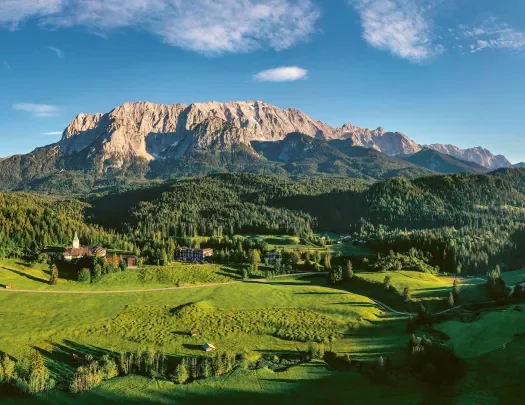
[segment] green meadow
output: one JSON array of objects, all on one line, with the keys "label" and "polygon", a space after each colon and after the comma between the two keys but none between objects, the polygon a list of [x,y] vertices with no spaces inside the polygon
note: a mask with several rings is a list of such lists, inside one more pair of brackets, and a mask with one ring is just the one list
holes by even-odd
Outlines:
[{"label": "green meadow", "polygon": [[[376,362],[380,357],[392,359],[395,378],[387,384],[377,383],[359,369],[338,371],[322,361],[317,360],[276,371],[266,368],[254,370],[237,369],[226,375],[178,385],[168,381],[137,376],[120,377],[107,381],[87,394],[73,395],[61,389],[31,397],[2,397],[2,404],[92,404],[97,403],[166,404],[248,403],[317,404],[330,397],[330,403],[441,404],[500,404],[513,398],[503,384],[519,387],[519,377],[508,370],[507,364],[524,372],[525,342],[514,335],[525,330],[525,315],[510,306],[462,317],[461,313],[433,327],[450,338],[448,342],[467,363],[470,372],[455,385],[433,388],[414,378],[405,378],[403,370],[407,362],[407,344],[411,335],[407,330],[407,317],[389,312],[367,297],[378,299],[399,310],[405,309],[399,295],[395,300],[382,286],[385,275],[389,275],[393,286],[398,290],[410,286],[414,301],[444,301],[451,289],[454,278],[406,271],[379,273],[357,271],[354,279],[342,286],[330,286],[325,275],[275,278],[267,282],[239,280],[238,269],[230,266],[178,264],[164,268],[150,267],[113,274],[94,284],[85,284],[65,279],[57,286],[47,286],[48,270],[42,265],[28,267],[22,263],[11,260],[0,263],[0,282],[36,292],[0,291],[0,351],[16,358],[28,357],[35,349],[42,353],[46,365],[59,382],[73,372],[72,354],[99,356],[106,352],[141,351],[154,347],[170,355],[187,356],[203,355],[202,345],[207,342],[222,350],[244,353],[250,361],[265,355],[292,355],[305,351],[311,341],[324,342],[325,348],[363,362]],[[483,297],[484,280],[461,278],[461,295],[473,299]],[[172,289],[137,292],[128,290],[161,288],[165,286]],[[491,379],[486,376],[487,371],[504,369]],[[192,338],[188,332],[195,328],[199,329],[200,335]]]},{"label": "green meadow", "polygon": [[180,286],[195,286],[205,284],[234,282],[241,280],[239,268],[234,266],[207,264],[202,265],[173,262],[170,266],[159,267],[155,266],[145,266],[139,269],[132,269],[107,275],[95,283],[84,283],[76,281],[72,275],[65,275],[66,278],[60,278],[58,284],[52,287],[48,283],[50,275],[48,266],[44,264],[37,264],[30,266],[18,260],[1,260],[0,265],[0,287],[10,284],[16,289],[45,290],[51,291],[92,290],[130,290],[154,288],[168,288]]}]

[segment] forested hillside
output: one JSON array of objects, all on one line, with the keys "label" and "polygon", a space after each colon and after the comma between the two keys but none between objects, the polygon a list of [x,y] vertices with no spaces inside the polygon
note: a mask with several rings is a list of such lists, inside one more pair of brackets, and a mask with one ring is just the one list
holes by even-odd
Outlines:
[{"label": "forested hillside", "polygon": [[299,181],[276,177],[241,174],[226,174],[186,180],[160,187],[100,198],[93,201],[93,220],[126,233],[160,237],[180,237],[254,232],[265,233],[284,233],[304,236],[314,230],[350,232],[357,238],[366,240],[378,250],[387,252],[393,248],[399,251],[407,251],[413,247],[433,254],[433,265],[439,265],[442,271],[480,273],[499,263],[506,269],[512,269],[525,264],[525,258],[520,252],[520,248],[525,246],[523,235],[525,224],[525,170],[510,170],[506,169],[485,175],[460,174],[448,176],[432,176],[414,180],[392,179],[369,186],[349,179],[307,179]]},{"label": "forested hillside", "polygon": [[335,195],[344,192],[364,191],[366,184],[351,178],[308,178],[296,181],[283,177],[243,174],[222,174],[168,183],[158,187],[132,191],[121,194],[114,194],[91,200],[93,220],[100,224],[147,238],[159,234],[163,236],[184,237],[199,235],[246,233],[252,232],[265,233],[281,233],[297,235],[306,235],[318,227],[317,220],[308,213],[308,207],[301,208],[281,206],[272,203],[282,198],[297,196]]},{"label": "forested hillside", "polygon": [[174,250],[173,238],[180,241],[195,236],[230,236],[249,233],[295,235],[307,238],[315,231],[332,231],[351,234],[355,239],[364,240],[377,251],[387,253],[392,249],[402,254],[413,248],[431,255],[430,265],[437,266],[443,271],[476,274],[483,273],[499,264],[505,271],[525,266],[525,169],[506,169],[483,175],[464,174],[433,176],[411,180],[396,178],[370,185],[351,178],[309,178],[294,180],[284,177],[248,174],[222,174],[169,182],[158,186],[93,198],[84,202],[68,199],[53,199],[20,194],[1,194],[0,241],[3,256],[32,252],[49,244],[69,244],[74,231],[78,231],[87,243],[124,248],[135,252],[147,251],[148,257],[163,256],[162,251]]},{"label": "forested hillside", "polygon": [[78,232],[82,237],[84,243],[110,245],[121,245],[122,243],[117,236],[105,231],[96,225],[88,225],[85,216],[87,204],[73,199],[55,199],[23,194],[10,194],[0,193],[0,257],[6,257],[13,256],[18,257],[25,255],[32,257],[36,256],[39,250],[48,245],[65,245],[71,243],[74,233]]}]

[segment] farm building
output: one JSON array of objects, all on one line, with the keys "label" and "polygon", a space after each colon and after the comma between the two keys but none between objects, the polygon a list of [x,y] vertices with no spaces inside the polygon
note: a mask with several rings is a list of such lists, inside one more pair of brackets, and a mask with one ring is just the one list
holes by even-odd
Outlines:
[{"label": "farm building", "polygon": [[84,257],[106,257],[107,253],[106,249],[102,247],[86,246],[81,245],[77,234],[76,232],[73,241],[72,247],[65,248],[57,247],[47,247],[39,253],[44,254],[51,258],[62,257],[66,261],[71,262],[75,261]]},{"label": "farm building", "polygon": [[196,248],[191,248],[184,247],[176,249],[176,256],[177,260],[184,261],[201,261],[209,257],[213,256],[213,249],[209,248],[202,249]]},{"label": "farm building", "polygon": [[203,345],[203,349],[207,352],[211,352],[216,350],[216,348],[212,345],[210,343],[206,343]]},{"label": "farm building", "polygon": [[126,267],[129,268],[137,268],[138,266],[138,257],[134,255],[123,255],[122,258],[126,264]]}]

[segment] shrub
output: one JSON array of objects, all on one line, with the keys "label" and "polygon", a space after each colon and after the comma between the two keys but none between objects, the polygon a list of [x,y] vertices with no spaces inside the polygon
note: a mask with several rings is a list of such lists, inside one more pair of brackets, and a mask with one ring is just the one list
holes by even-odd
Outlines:
[{"label": "shrub", "polygon": [[91,273],[89,269],[85,268],[84,268],[80,270],[78,274],[78,281],[81,282],[89,283],[91,280]]},{"label": "shrub", "polygon": [[175,373],[173,377],[173,381],[178,384],[182,384],[186,383],[189,377],[189,375],[185,365],[183,364],[179,364],[176,368]]}]

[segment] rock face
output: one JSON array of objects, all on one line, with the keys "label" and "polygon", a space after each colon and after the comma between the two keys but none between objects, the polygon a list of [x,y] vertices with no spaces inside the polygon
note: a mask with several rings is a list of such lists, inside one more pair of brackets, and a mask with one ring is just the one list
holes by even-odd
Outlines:
[{"label": "rock face", "polygon": [[[371,148],[390,156],[404,156],[418,153],[424,148],[400,132],[387,132],[381,127],[374,130],[366,129],[347,124],[340,128],[335,128],[314,119],[295,109],[284,110],[260,101],[222,103],[214,102],[186,105],[182,104],[164,105],[145,102],[134,102],[126,103],[105,114],[82,114],[76,117],[66,129],[60,142],[51,146],[53,152],[69,156],[80,152],[89,159],[102,163],[102,172],[108,167],[118,168],[137,157],[150,161],[169,158],[177,159],[192,151],[216,151],[227,152],[240,145],[257,155],[250,144],[255,141],[281,141],[290,133],[300,133],[319,140],[345,140],[356,146]],[[485,148],[460,149],[452,145],[433,144],[427,147],[442,153],[479,164],[490,169],[512,166],[504,156],[495,156]]]},{"label": "rock face", "polygon": [[350,124],[346,124],[340,129],[335,130],[336,135],[334,138],[351,140],[354,146],[360,146],[369,148],[373,148],[390,156],[396,156],[416,153],[423,148],[403,134],[398,132],[386,132],[381,126],[375,130],[361,129]]},{"label": "rock face", "polygon": [[336,139],[346,139],[351,141],[353,145],[373,148],[391,156],[410,154],[421,150],[420,146],[401,133],[386,132],[382,127],[375,130],[364,129],[347,124],[341,128],[335,128],[315,120],[295,109],[282,110],[262,101],[221,103],[215,102],[187,105],[182,104],[164,105],[143,102],[127,103],[106,114],[80,115],[75,118],[64,132],[62,139],[58,144],[62,152],[67,155],[90,148],[95,152],[102,154],[103,161],[111,157],[113,166],[118,165],[130,157],[141,157],[147,160],[162,158],[168,152],[181,155],[190,150],[212,148],[227,151],[234,145],[243,144],[249,146],[252,141],[272,141],[283,140],[289,133],[298,132],[317,139],[329,140]]},{"label": "rock face", "polygon": [[481,147],[478,147],[466,149],[461,149],[453,145],[432,144],[427,146],[428,148],[433,149],[441,153],[447,154],[463,160],[469,161],[477,163],[486,168],[493,170],[501,168],[508,168],[513,165],[502,155],[495,155],[486,149]]}]

